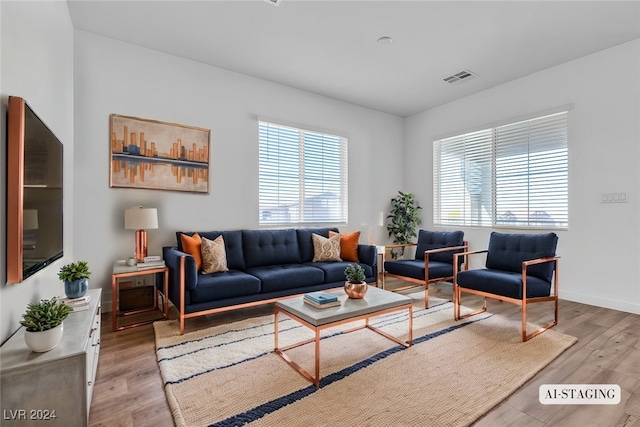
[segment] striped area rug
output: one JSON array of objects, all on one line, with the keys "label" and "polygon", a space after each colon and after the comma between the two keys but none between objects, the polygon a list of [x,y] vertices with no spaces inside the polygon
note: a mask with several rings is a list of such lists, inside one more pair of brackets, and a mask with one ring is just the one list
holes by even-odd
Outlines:
[{"label": "striped area rug", "polygon": [[[431,308],[423,309],[423,293],[410,294],[414,300],[414,345],[406,349],[367,329],[346,333],[358,322],[323,331],[320,347],[320,369],[322,378],[319,389],[308,382],[273,352],[273,315],[253,318],[180,335],[177,321],[155,322],[157,357],[168,401],[177,426],[422,426],[468,426],[502,401],[574,343],[576,338],[550,330],[525,343],[520,342],[519,322],[488,313],[457,322],[452,320],[452,303],[430,297]],[[287,317],[280,316],[280,346],[312,338],[312,332]],[[372,324],[393,335],[407,337],[407,312],[373,318]],[[313,343],[287,351],[288,356],[313,373]]]}]

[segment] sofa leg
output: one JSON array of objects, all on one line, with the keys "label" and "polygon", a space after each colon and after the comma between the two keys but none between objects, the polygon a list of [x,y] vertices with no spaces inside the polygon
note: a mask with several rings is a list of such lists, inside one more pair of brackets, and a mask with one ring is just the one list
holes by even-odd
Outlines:
[{"label": "sofa leg", "polygon": [[428,309],[429,305],[429,284],[427,283],[425,283],[425,309]]},{"label": "sofa leg", "polygon": [[483,296],[483,308],[475,310],[464,315],[461,315],[460,312],[461,301],[462,291],[458,290],[456,297],[456,304],[454,304],[454,316],[454,320],[459,320],[473,316],[487,311],[487,298]]},{"label": "sofa leg", "polygon": [[522,305],[522,342],[526,342],[528,338],[527,336],[526,327],[526,298],[523,298]]},{"label": "sofa leg", "polygon": [[522,341],[525,342],[558,324],[558,318],[557,314],[558,304],[558,300],[556,296],[554,303],[555,303],[555,308],[554,319],[530,334],[527,335],[526,330],[526,309],[523,301],[523,322]]},{"label": "sofa leg", "polygon": [[453,288],[453,296],[452,300],[453,304],[453,308],[454,320],[459,320],[458,314],[459,308],[459,301],[458,288],[455,282],[454,281]]}]

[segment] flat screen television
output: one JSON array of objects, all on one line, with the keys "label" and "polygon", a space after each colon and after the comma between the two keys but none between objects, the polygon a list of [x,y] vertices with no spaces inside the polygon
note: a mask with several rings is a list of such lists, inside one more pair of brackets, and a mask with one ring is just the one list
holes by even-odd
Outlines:
[{"label": "flat screen television", "polygon": [[19,283],[63,256],[63,144],[22,98],[10,96],[7,117],[7,283]]}]

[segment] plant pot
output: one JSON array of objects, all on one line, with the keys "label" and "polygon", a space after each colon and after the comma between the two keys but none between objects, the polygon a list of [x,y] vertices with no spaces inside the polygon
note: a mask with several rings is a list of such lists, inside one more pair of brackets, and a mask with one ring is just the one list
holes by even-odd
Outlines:
[{"label": "plant pot", "polygon": [[344,289],[349,298],[356,299],[362,299],[365,295],[368,289],[368,283],[355,283],[345,282]]},{"label": "plant pot", "polygon": [[86,293],[88,289],[88,281],[88,278],[78,279],[70,282],[64,280],[65,295],[69,298],[78,298],[83,297]]},{"label": "plant pot", "polygon": [[25,342],[30,349],[35,352],[45,352],[50,350],[57,346],[61,340],[63,335],[63,323],[54,328],[44,331],[33,332],[25,331]]}]

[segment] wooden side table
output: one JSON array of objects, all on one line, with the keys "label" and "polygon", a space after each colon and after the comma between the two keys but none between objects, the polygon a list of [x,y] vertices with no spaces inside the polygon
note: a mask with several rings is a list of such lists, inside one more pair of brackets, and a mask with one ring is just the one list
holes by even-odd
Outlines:
[{"label": "wooden side table", "polygon": [[385,246],[377,245],[376,247],[377,255],[376,253],[377,258],[376,275],[376,287],[380,287],[384,289],[385,284],[384,279],[385,281],[384,275],[385,269],[384,271],[385,253]]},{"label": "wooden side table", "polygon": [[[140,269],[135,266],[131,267],[126,265],[123,261],[118,261],[113,265],[112,280],[112,327],[113,331],[118,331],[151,323],[158,320],[168,319],[168,267],[164,266],[163,267]],[[163,274],[163,306],[161,309],[158,303],[158,291],[155,282],[153,288],[154,300],[153,307],[136,310],[124,311],[118,311],[118,279],[129,277],[141,276],[153,274],[154,276],[160,273]],[[157,310],[164,315],[160,318],[156,318],[122,326],[118,326],[118,317],[122,317]]]}]

